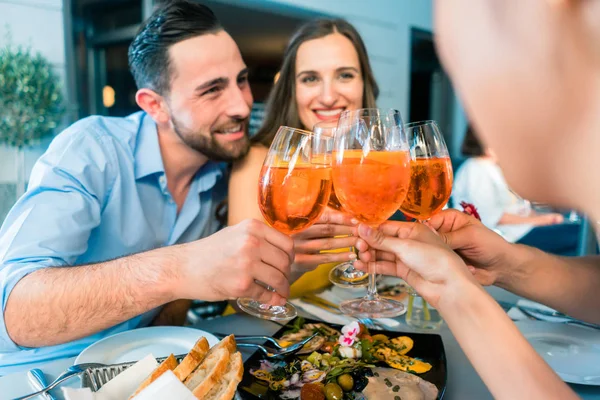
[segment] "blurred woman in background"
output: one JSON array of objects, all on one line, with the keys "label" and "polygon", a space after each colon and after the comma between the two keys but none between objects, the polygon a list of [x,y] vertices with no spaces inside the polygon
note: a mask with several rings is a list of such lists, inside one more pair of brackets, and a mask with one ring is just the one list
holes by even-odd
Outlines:
[{"label": "blurred woman in background", "polygon": [[[279,127],[288,126],[311,131],[316,123],[323,121],[337,121],[342,111],[375,107],[379,90],[374,78],[365,46],[359,34],[351,24],[341,19],[317,19],[304,24],[292,37],[285,51],[279,77],[271,92],[266,105],[266,117],[260,130],[253,138],[254,144],[246,158],[234,165],[229,186],[228,223],[235,224],[247,218],[263,219],[257,203],[258,191],[258,177],[269,147]],[[293,267],[294,280],[307,271],[313,271],[300,278],[291,288],[291,297],[327,286],[329,270],[338,263],[352,260],[357,256],[348,249],[355,244],[356,237],[333,237],[352,234],[352,225],[350,217],[336,211],[328,209],[319,223],[294,236],[296,247],[296,262]],[[322,250],[346,249],[344,251],[321,253]]]},{"label": "blurred woman in background", "polygon": [[562,214],[550,212],[546,213],[539,213],[534,210],[530,202],[516,195],[509,187],[499,166],[494,152],[488,148],[484,148],[474,132],[472,126],[468,126],[461,150],[463,155],[469,157],[459,168],[455,178],[452,196],[455,207],[463,201],[472,204],[477,208],[483,224],[499,233],[509,242],[527,244],[555,254],[568,255],[575,255],[579,230],[579,225],[571,224],[562,224],[564,218]]}]

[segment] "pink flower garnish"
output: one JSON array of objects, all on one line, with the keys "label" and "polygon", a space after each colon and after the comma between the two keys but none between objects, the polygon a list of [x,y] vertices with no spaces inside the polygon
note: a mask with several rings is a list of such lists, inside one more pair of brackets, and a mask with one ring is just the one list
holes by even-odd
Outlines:
[{"label": "pink flower garnish", "polygon": [[354,343],[354,338],[347,336],[341,335],[339,338],[338,343],[342,346],[349,347],[353,345]]},{"label": "pink flower garnish", "polygon": [[356,337],[360,331],[360,326],[357,321],[353,321],[353,322],[349,324],[344,326],[341,331],[344,336],[348,336],[353,338],[352,339],[356,338]]},{"label": "pink flower garnish", "polygon": [[355,321],[347,325],[342,328],[342,334],[337,342],[342,346],[351,347],[354,343],[356,338],[360,331],[359,323]]}]

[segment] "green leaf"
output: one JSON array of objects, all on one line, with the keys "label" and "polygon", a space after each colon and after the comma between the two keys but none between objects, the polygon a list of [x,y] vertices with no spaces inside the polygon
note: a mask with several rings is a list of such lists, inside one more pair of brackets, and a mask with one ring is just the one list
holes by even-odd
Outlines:
[{"label": "green leaf", "polygon": [[300,316],[295,319],[293,324],[291,325],[291,329],[287,330],[282,334],[285,335],[293,333],[296,333],[300,331],[304,325],[306,320],[302,317]]},{"label": "green leaf", "polygon": [[0,143],[21,148],[37,142],[47,136],[52,134],[54,129],[59,125],[64,113],[63,96],[58,77],[55,73],[51,64],[39,53],[34,53],[30,47],[13,46],[9,40],[8,44],[0,49]]}]

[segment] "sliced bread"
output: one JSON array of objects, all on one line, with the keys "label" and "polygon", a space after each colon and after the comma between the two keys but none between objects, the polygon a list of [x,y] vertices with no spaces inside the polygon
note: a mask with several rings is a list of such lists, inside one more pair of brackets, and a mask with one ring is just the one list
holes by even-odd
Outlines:
[{"label": "sliced bread", "polygon": [[192,349],[181,362],[173,372],[178,379],[183,382],[201,363],[203,361],[209,350],[209,343],[205,337],[201,337],[196,343]]},{"label": "sliced bread", "polygon": [[198,399],[202,399],[207,392],[218,382],[219,382],[227,369],[230,357],[230,354],[226,348],[220,348],[215,351],[211,351],[200,365],[184,382],[186,386]]},{"label": "sliced bread", "polygon": [[237,352],[231,356],[229,364],[225,373],[217,384],[212,387],[211,389],[203,399],[206,400],[230,400],[234,398],[238,384],[241,382],[243,374],[243,365],[241,353]]},{"label": "sliced bread", "polygon": [[214,351],[216,351],[219,349],[223,348],[227,349],[230,354],[231,354],[237,351],[237,346],[234,335],[229,335],[221,340],[221,341],[210,349],[209,354]]}]

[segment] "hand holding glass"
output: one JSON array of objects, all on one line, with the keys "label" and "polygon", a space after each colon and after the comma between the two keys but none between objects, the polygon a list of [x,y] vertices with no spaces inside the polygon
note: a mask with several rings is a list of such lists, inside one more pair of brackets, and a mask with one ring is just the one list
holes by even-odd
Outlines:
[{"label": "hand holding glass", "polygon": [[[411,151],[411,181],[407,196],[400,209],[406,216],[411,217],[422,223],[441,210],[449,200],[451,194],[453,178],[452,166],[448,150],[438,125],[433,121],[422,121],[408,124],[405,127]],[[419,297],[414,290],[410,287],[408,309],[406,316],[406,322],[410,325],[425,329],[434,329],[440,326],[443,321],[436,310],[430,308],[425,300]]]},{"label": "hand holding glass", "polygon": [[[332,177],[337,197],[344,210],[363,223],[373,227],[377,227],[391,217],[404,201],[410,182],[410,156],[407,139],[404,132],[400,113],[395,110],[361,109],[354,111],[347,111],[341,114],[335,138],[332,165]],[[369,263],[369,280],[366,298],[351,300],[341,303],[340,308],[346,314],[361,318],[394,317],[405,311],[402,303],[392,300],[381,298],[377,295],[375,263]]]},{"label": "hand holding glass", "polygon": [[[290,235],[308,228],[318,220],[324,210],[329,198],[331,187],[331,169],[329,159],[313,154],[313,148],[323,148],[316,137],[310,132],[288,127],[280,127],[265,159],[259,178],[259,193],[258,197],[259,207],[266,222],[280,232]],[[254,316],[271,320],[286,320],[297,316],[295,308],[289,303],[283,306],[272,306],[260,303],[252,299],[242,298],[237,301],[241,309]]]},{"label": "hand holding glass", "polygon": [[[355,269],[353,261],[348,261],[339,264],[332,268],[329,273],[329,278],[330,282],[337,286],[345,288],[358,288],[367,286],[367,275],[365,272]],[[328,146],[322,153],[328,152],[331,157],[333,150],[334,140],[337,129],[337,122],[325,121],[316,124],[313,128],[314,135],[324,138],[330,138],[330,140],[321,140],[320,144]],[[336,195],[334,185],[332,185],[331,191],[328,203],[329,207],[341,212],[345,212]]]}]

